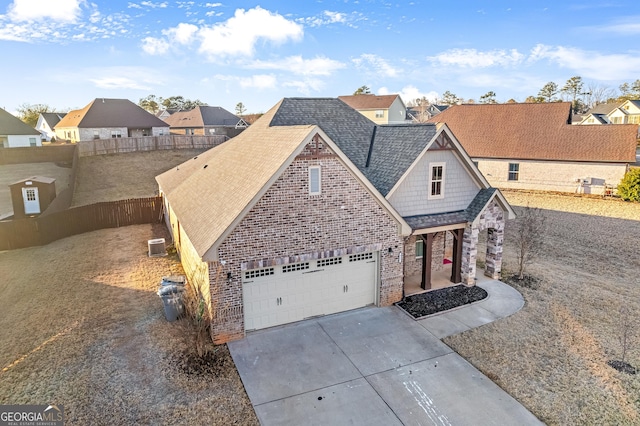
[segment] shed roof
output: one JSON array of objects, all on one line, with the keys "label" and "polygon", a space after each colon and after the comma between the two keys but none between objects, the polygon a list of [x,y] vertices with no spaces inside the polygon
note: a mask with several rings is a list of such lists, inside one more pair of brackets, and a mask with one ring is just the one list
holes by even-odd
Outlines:
[{"label": "shed roof", "polygon": [[446,124],[456,136],[472,158],[491,158],[533,160],[596,162],[635,162],[637,125],[583,126],[569,124],[571,103],[556,103],[472,104],[457,105],[451,107],[429,120],[429,122],[441,122]]}]

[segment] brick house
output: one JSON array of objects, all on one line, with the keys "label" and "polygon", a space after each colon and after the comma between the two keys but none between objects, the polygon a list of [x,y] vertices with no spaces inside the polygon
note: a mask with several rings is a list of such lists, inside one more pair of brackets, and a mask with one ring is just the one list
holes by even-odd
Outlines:
[{"label": "brick house", "polygon": [[170,127],[171,134],[190,135],[223,135],[230,138],[234,137],[243,131],[248,125],[246,121],[221,107],[215,106],[198,106],[188,111],[178,111],[163,119]]},{"label": "brick house", "polygon": [[240,135],[156,177],[165,201],[165,217],[189,280],[199,288],[214,314],[212,339],[219,343],[244,337],[244,332],[370,305],[385,306],[400,301],[409,290],[409,276],[418,276],[418,287],[430,289],[436,275],[448,268],[447,282],[474,284],[476,246],[480,232],[488,232],[486,273],[496,278],[500,271],[504,222],[514,213],[500,192],[489,186],[446,126],[426,125],[378,126],[338,99],[285,98]]},{"label": "brick house", "polygon": [[605,189],[617,186],[632,163],[636,161],[636,137],[639,125],[622,124],[615,126],[587,126],[571,125],[571,103],[567,102],[552,103],[474,104],[454,105],[428,121],[435,123],[445,123],[453,132],[482,172],[493,186],[501,188],[543,190],[552,191],[603,194]]},{"label": "brick house", "polygon": [[152,114],[127,99],[96,98],[82,109],[69,111],[54,127],[56,140],[67,140],[74,143],[87,140],[169,135],[169,125]]}]

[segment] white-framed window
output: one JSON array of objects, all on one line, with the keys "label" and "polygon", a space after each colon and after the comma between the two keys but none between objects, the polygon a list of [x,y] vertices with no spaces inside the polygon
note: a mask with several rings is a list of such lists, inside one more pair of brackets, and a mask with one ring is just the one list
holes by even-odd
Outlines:
[{"label": "white-framed window", "polygon": [[309,166],[309,195],[321,195],[321,166]]},{"label": "white-framed window", "polygon": [[159,130],[158,128],[158,134],[159,136],[163,136],[164,132],[164,129],[160,128]]},{"label": "white-framed window", "polygon": [[384,118],[384,110],[376,110],[375,113],[375,118]]},{"label": "white-framed window", "polygon": [[518,181],[519,179],[519,163],[509,163],[509,167],[508,180],[511,181]]},{"label": "white-framed window", "polygon": [[424,242],[421,238],[417,239],[415,245],[415,249],[416,259],[421,259],[424,255]]},{"label": "white-framed window", "polygon": [[445,163],[431,163],[429,166],[429,188],[428,199],[436,199],[444,197],[444,190],[445,168]]},{"label": "white-framed window", "polygon": [[112,130],[111,133],[111,138],[120,138],[122,137],[122,133],[121,130]]},{"label": "white-framed window", "polygon": [[29,140],[30,146],[33,147],[37,146],[36,138],[31,138],[30,136]]},{"label": "white-framed window", "polygon": [[94,140],[99,139],[100,139],[100,134],[99,130],[93,130],[93,138]]}]

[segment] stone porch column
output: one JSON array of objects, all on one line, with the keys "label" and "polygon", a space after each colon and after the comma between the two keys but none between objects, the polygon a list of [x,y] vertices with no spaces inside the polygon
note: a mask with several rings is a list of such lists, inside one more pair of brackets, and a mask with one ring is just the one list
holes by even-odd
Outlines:
[{"label": "stone porch column", "polygon": [[497,228],[488,228],[486,254],[485,269],[484,274],[493,279],[500,279],[501,271],[502,258],[504,235],[504,222],[499,223]]},{"label": "stone porch column", "polygon": [[477,249],[479,230],[477,227],[473,227],[469,223],[464,230],[462,251],[461,268],[461,272],[462,284],[471,285],[475,284],[476,267]]}]

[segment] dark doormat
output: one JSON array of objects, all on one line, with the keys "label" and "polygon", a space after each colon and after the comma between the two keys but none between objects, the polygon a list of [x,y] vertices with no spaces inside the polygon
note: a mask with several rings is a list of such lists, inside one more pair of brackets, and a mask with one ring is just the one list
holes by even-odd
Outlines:
[{"label": "dark doormat", "polygon": [[476,286],[469,287],[461,285],[454,286],[413,295],[405,297],[403,301],[396,304],[416,319],[436,313],[449,310],[454,308],[479,301],[489,296],[486,291],[480,287]]}]

